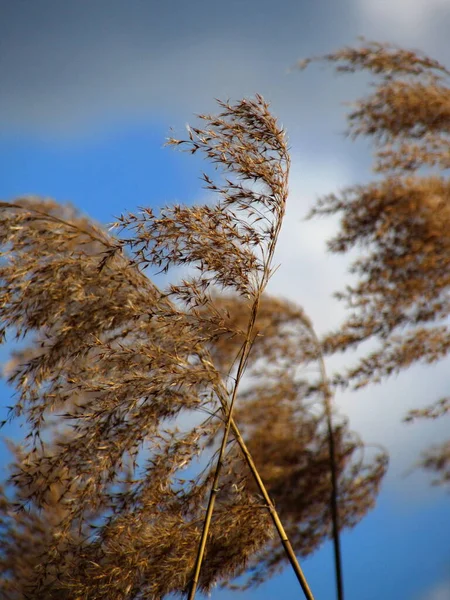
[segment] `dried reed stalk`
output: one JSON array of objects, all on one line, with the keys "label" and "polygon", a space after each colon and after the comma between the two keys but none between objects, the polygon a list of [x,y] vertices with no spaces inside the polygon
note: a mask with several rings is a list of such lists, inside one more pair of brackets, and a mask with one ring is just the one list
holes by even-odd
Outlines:
[{"label": "dried reed stalk", "polygon": [[310,334],[316,345],[317,353],[317,359],[319,366],[321,379],[321,383],[327,428],[327,434],[329,446],[329,453],[331,484],[330,502],[332,525],[332,533],[334,554],[336,585],[336,591],[338,600],[344,600],[343,574],[340,535],[339,507],[338,502],[339,494],[337,464],[337,457],[333,427],[332,402],[332,393],[326,370],[324,356],[321,343],[310,320],[308,318]]},{"label": "dried reed stalk", "polygon": [[[260,255],[254,254],[250,262],[254,272],[253,280],[249,279],[241,291],[252,300],[250,318],[238,365],[230,400],[226,410],[226,421],[213,479],[188,600],[195,598],[214,507],[223,460],[233,420],[233,411],[239,387],[253,342],[255,324],[262,295],[271,274],[273,257],[284,214],[288,191],[288,180],[290,159],[284,138],[284,134],[268,111],[268,105],[257,95],[255,102],[244,101],[233,107],[223,104],[225,110],[218,119],[210,121],[214,129],[192,129],[188,141],[170,140],[172,144],[187,143],[193,152],[200,149],[219,163],[223,169],[238,175],[238,184],[227,180],[227,187],[218,187],[205,175],[205,179],[209,189],[220,193],[231,207],[237,202],[239,210],[245,212],[254,226],[258,220],[266,221],[270,227],[243,241],[252,255],[251,246],[259,246]],[[279,518],[273,519],[306,597],[312,599],[312,594],[293,552]],[[262,183],[266,188],[262,194],[242,185],[240,181],[249,182],[253,180]],[[250,459],[249,465],[261,490],[262,484],[248,451],[243,454]],[[217,281],[223,285],[231,285],[228,278],[218,277]],[[239,154],[235,150],[235,140],[239,141]],[[271,515],[277,514],[271,502]],[[267,491],[260,490],[268,497]],[[240,279],[245,280],[240,272]],[[213,260],[210,264],[218,264]],[[229,189],[235,190],[230,194]]]}]

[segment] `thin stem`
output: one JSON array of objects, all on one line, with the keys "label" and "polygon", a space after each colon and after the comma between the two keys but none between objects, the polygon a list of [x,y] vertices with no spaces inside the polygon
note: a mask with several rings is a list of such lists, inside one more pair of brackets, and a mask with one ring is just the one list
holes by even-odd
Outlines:
[{"label": "thin stem", "polygon": [[272,239],[269,246],[266,261],[266,267],[257,289],[245,340],[241,353],[229,409],[224,400],[222,406],[227,419],[209,499],[201,538],[194,569],[194,573],[188,600],[194,600],[199,579],[216,497],[218,492],[218,483],[225,450],[231,427],[234,432],[252,473],[265,500],[276,528],[280,536],[282,544],[307,599],[314,600],[313,596],[298,562],[292,547],[274,506],[260,477],[258,471],[233,419],[233,411],[239,385],[252,344],[253,333],[262,293],[267,284],[271,271],[270,266],[272,261],[279,232],[284,214],[285,198],[279,197],[278,216]]},{"label": "thin stem", "polygon": [[332,533],[334,554],[337,600],[344,600],[342,559],[340,537],[338,501],[338,480],[336,464],[336,451],[335,442],[332,424],[332,408],[331,404],[332,394],[329,387],[324,358],[320,342],[311,323],[309,322],[310,332],[315,342],[317,350],[317,357],[321,375],[324,400],[325,415],[327,424],[330,466],[331,482],[331,487],[330,504],[332,523]]},{"label": "thin stem", "polygon": [[338,489],[335,448],[334,437],[332,427],[331,416],[327,416],[327,421],[330,461],[330,465],[332,489],[330,502],[332,521],[332,531],[335,563],[336,585],[337,596],[338,600],[344,600],[342,558],[340,540],[338,502]]},{"label": "thin stem", "polygon": [[227,418],[211,489],[200,542],[196,559],[191,587],[189,593],[188,600],[193,600],[196,593],[208,535],[217,494],[219,490],[218,486],[221,469],[223,465],[223,460],[232,422],[232,415],[237,394],[239,384],[243,374],[247,358],[251,348],[252,340],[252,335],[256,319],[261,294],[259,289],[253,305],[244,345],[241,353],[231,399],[228,411]]},{"label": "thin stem", "polygon": [[267,505],[271,517],[279,535],[286,554],[299,582],[307,600],[314,600],[313,595],[298,561],[294,551],[287,535],[274,505],[260,476],[258,470],[233,418],[231,424],[233,432],[246,460],[251,472],[260,491]]},{"label": "thin stem", "polygon": [[[265,508],[267,508],[277,531],[290,564],[298,580],[307,600],[314,600],[314,597],[299,563],[279,516],[274,504],[266,488],[244,439],[233,417],[231,417],[231,427],[236,440],[242,452],[250,471],[261,494],[266,504]],[[226,394],[219,394],[219,397],[224,415],[227,413]],[[214,368],[210,360],[202,357],[202,362],[207,369]]]},{"label": "thin stem", "polygon": [[[277,216],[275,227],[268,249],[267,257],[265,261],[265,268],[261,279],[256,288],[253,305],[243,348],[241,353],[231,399],[228,411],[227,418],[211,489],[201,538],[195,564],[193,577],[188,600],[194,600],[197,588],[213,512],[218,489],[218,484],[225,451],[231,427],[234,406],[240,381],[244,372],[247,360],[252,344],[253,333],[261,296],[270,276],[272,259],[285,210],[286,197],[278,197]],[[283,546],[286,541],[282,538]],[[289,168],[289,158],[287,164]]]}]

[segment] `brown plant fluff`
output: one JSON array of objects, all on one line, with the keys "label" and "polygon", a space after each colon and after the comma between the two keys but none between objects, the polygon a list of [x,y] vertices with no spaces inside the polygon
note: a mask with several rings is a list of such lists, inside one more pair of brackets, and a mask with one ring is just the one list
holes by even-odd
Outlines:
[{"label": "brown plant fluff", "polygon": [[[4,328],[26,337],[29,346],[15,355],[8,367],[9,382],[17,388],[17,401],[9,417],[23,416],[29,425],[28,441],[11,473],[20,507],[44,511],[49,491],[56,488],[63,511],[38,562],[38,567],[30,572],[29,594],[42,594],[53,576],[57,588],[74,585],[85,598],[97,594],[98,579],[76,581],[77,571],[67,557],[76,555],[77,561],[108,548],[105,541],[123,531],[121,517],[138,532],[152,524],[152,513],[156,537],[173,534],[171,509],[180,534],[186,530],[191,542],[201,529],[190,525],[202,511],[212,476],[181,486],[176,475],[202,455],[227,401],[227,385],[209,358],[204,330],[197,322],[194,307],[208,299],[208,286],[228,287],[249,298],[258,298],[270,274],[269,267],[286,200],[289,159],[283,133],[260,96],[242,101],[233,106],[222,102],[220,115],[204,117],[205,129],[190,129],[186,143],[201,149],[213,163],[222,167],[230,179],[220,187],[205,175],[205,184],[222,199],[214,206],[168,207],[155,216],[150,210],[118,219],[133,237],[119,240],[73,210],[42,199],[23,199],[0,205],[0,240],[2,247],[0,311]],[[248,508],[254,501],[243,479],[228,499],[229,509],[240,499],[236,510],[222,510],[214,517],[210,541],[216,552],[209,552],[201,574],[201,588],[209,589],[218,578],[231,575],[271,534],[266,514]],[[142,559],[148,562],[147,582],[136,579],[125,591],[118,577],[109,578],[108,597],[134,597],[139,588],[160,580],[155,595],[167,593],[160,586],[169,586],[171,592],[185,592],[188,576],[182,561],[192,566],[193,556],[163,562],[147,539],[145,559],[137,551],[129,555],[130,574]],[[141,270],[142,265],[166,269],[180,264],[193,267],[199,274],[161,293]],[[178,432],[176,423],[196,423],[192,431]],[[172,588],[169,582],[179,567],[180,576]],[[224,531],[233,531],[232,522],[239,524],[239,536]],[[181,494],[185,498],[180,506],[173,500]],[[211,416],[198,425],[205,412]],[[172,540],[182,548],[182,538]],[[85,572],[86,560],[78,572]],[[186,505],[184,517],[178,513]]]},{"label": "brown plant fluff", "polygon": [[[301,417],[292,405],[280,406],[280,399],[275,390],[269,398],[264,398],[256,411],[254,403],[249,403],[244,410],[253,419],[247,439],[248,446],[279,512],[284,521],[287,534],[299,556],[305,557],[312,553],[327,539],[331,538],[331,526],[330,499],[331,491],[329,446],[323,415],[313,418],[310,413]],[[387,456],[382,450],[373,455],[364,456],[365,447],[357,435],[349,430],[347,423],[339,421],[332,427],[336,450],[336,466],[338,486],[339,531],[355,526],[373,507],[387,466]],[[269,543],[253,558],[243,586],[245,588],[262,583],[285,566],[285,556],[274,543]],[[264,404],[268,405],[268,410],[263,412]],[[239,412],[240,423],[243,415]]]},{"label": "brown plant fluff", "polygon": [[[331,521],[330,504],[331,486],[329,445],[324,398],[324,383],[318,364],[320,349],[309,318],[300,307],[279,298],[263,296],[256,325],[258,333],[247,368],[248,384],[240,395],[236,413],[236,418],[261,475],[278,510],[295,551],[302,557],[307,556],[331,536]],[[387,465],[387,453],[379,448],[371,449],[365,446],[336,410],[332,409],[333,433],[336,449],[336,464],[338,487],[339,530],[355,526],[374,505]],[[248,309],[244,301],[236,297],[222,296],[214,299],[214,309],[224,315],[224,328],[228,333],[223,337],[217,349],[213,347],[211,352],[224,371],[232,369],[231,361],[243,339],[242,325],[246,322]],[[240,586],[245,588],[262,583],[286,565],[286,559],[275,538],[252,558]]]},{"label": "brown plant fluff", "polygon": [[[10,533],[15,531],[31,551],[20,573],[9,567],[0,583],[13,600],[27,597],[131,600],[145,593],[156,600],[170,593],[186,594],[215,467],[211,447],[223,419],[233,381],[233,367],[246,339],[252,351],[246,357],[248,381],[237,399],[238,417],[260,395],[262,411],[272,416],[280,403],[280,423],[285,422],[287,439],[276,429],[283,445],[292,442],[300,459],[289,472],[278,443],[273,439],[274,459],[267,463],[267,474],[285,507],[286,516],[301,531],[294,545],[301,554],[317,547],[330,527],[319,522],[328,500],[321,498],[322,506],[289,516],[288,489],[281,490],[282,470],[287,469],[292,480],[305,469],[305,444],[312,444],[321,487],[328,478],[322,422],[308,405],[321,390],[321,383],[297,376],[297,366],[317,358],[302,310],[281,301],[260,297],[270,274],[270,261],[286,202],[289,159],[284,135],[261,97],[234,105],[222,104],[219,116],[205,116],[206,128],[190,130],[186,145],[192,151],[200,150],[228,174],[222,185],[205,176],[206,185],[219,199],[215,206],[168,207],[156,215],[148,208],[138,215],[121,216],[122,238],[112,235],[70,207],[34,197],[0,204],[0,240],[3,251],[0,267],[0,316],[4,329],[25,337],[26,347],[14,354],[6,372],[18,395],[9,417],[22,416],[30,432],[12,470],[13,491],[3,497],[5,564],[12,565],[21,546]],[[256,559],[282,565],[283,554],[273,555],[268,513],[232,439],[227,446],[199,584],[203,591],[232,579]],[[167,269],[181,265],[191,267],[185,280],[160,291],[141,268]],[[359,503],[355,499],[360,490],[355,474],[354,522],[363,514],[377,490],[377,483]],[[249,441],[257,452],[261,425],[245,424]],[[255,326],[250,332],[241,316],[246,314],[247,323],[255,315]],[[309,525],[298,520],[309,513],[314,517]],[[352,452],[342,443],[342,460]],[[281,407],[290,393],[290,409]],[[230,296],[221,300],[218,294],[225,289]],[[304,429],[299,446],[297,426]],[[43,528],[49,535],[36,542]],[[29,512],[13,512],[14,505]]]},{"label": "brown plant fluff", "polygon": [[[261,474],[280,512],[296,552],[302,556],[310,555],[330,534],[329,496],[330,492],[329,460],[324,415],[321,409],[320,384],[304,370],[314,362],[315,351],[307,317],[291,303],[264,296],[257,325],[258,334],[248,369],[249,379],[255,381],[240,395],[236,415]],[[153,452],[140,479],[123,481],[121,491],[104,498],[103,515],[112,509],[117,516],[107,520],[95,541],[72,539],[75,525],[65,533],[66,546],[48,559],[50,565],[42,584],[48,595],[59,584],[50,574],[56,570],[76,597],[132,598],[136,589],[145,590],[156,598],[187,585],[195,556],[195,536],[199,535],[201,508],[204,504],[209,476],[180,496],[176,479],[179,467],[201,449],[199,433],[195,429],[185,437],[175,433],[153,439]],[[216,580],[222,583],[232,580],[233,576],[251,569],[246,585],[259,584],[285,565],[286,559],[267,519],[268,515],[234,443],[228,458],[231,463],[223,478],[200,585],[206,591]],[[386,467],[385,455],[381,452],[372,460],[359,463],[362,444],[340,418],[335,430],[339,460],[339,505],[342,528],[355,525],[373,505]],[[215,310],[227,310],[229,317],[226,329],[234,335],[222,337],[220,349],[211,348],[215,363],[227,371],[242,341],[238,326],[246,320],[246,302],[236,297],[215,297]],[[218,555],[237,562],[210,561]],[[177,565],[177,571],[170,571],[169,565]],[[45,527],[46,517],[45,510],[41,517]],[[67,563],[66,555],[74,557]]]},{"label": "brown plant fluff", "polygon": [[[120,511],[103,529],[100,537],[77,556],[70,573],[69,583],[78,597],[87,599],[92,597],[121,599],[138,597],[144,593],[151,598],[162,598],[169,594],[187,593],[197,552],[197,546],[202,528],[209,478],[205,481],[165,500],[162,507],[148,502],[141,510]],[[234,576],[236,570],[244,568],[248,561],[274,534],[267,511],[257,503],[257,499],[246,491],[244,484],[230,486],[217,503],[213,516],[200,581],[200,588],[207,593],[216,583]]]},{"label": "brown plant fluff", "polygon": [[[18,499],[14,505],[2,490],[2,503],[0,510],[2,531],[0,567],[3,576],[0,580],[1,595],[7,600],[20,600],[37,595],[45,600],[107,598],[122,600],[146,595],[151,598],[160,598],[172,593],[183,593],[189,583],[196,554],[196,546],[201,530],[203,512],[210,476],[176,490],[167,485],[167,471],[176,469],[185,452],[188,439],[174,441],[174,436],[166,439],[165,454],[148,461],[146,476],[139,482],[127,480],[111,498],[111,505],[91,515],[93,523],[81,531],[75,526],[65,530],[60,527],[68,510],[67,503],[61,502],[58,486],[53,485],[40,510],[17,511]],[[230,487],[221,495],[213,521],[200,583],[201,589],[207,591],[219,581],[227,579],[273,536],[268,513],[247,490],[241,476],[241,483]],[[235,481],[232,471],[239,462],[238,458],[226,468],[230,481]],[[101,526],[93,524],[101,518]]]},{"label": "brown plant fluff", "polygon": [[[337,215],[341,218],[339,231],[329,242],[329,249],[336,253],[345,253],[355,248],[361,250],[351,267],[357,282],[336,295],[348,306],[348,316],[340,328],[327,336],[323,341],[328,352],[344,351],[369,339],[378,340],[378,348],[367,354],[345,373],[336,378],[337,383],[358,388],[380,381],[416,363],[433,364],[447,356],[450,348],[449,314],[450,256],[450,183],[447,175],[450,164],[450,72],[438,62],[420,53],[381,44],[364,42],[360,47],[343,49],[319,59],[334,64],[338,72],[351,73],[364,71],[373,77],[371,93],[354,103],[348,118],[348,132],[352,138],[367,137],[374,146],[374,170],[379,176],[369,183],[348,188],[319,200],[310,216]],[[448,481],[449,445],[445,442],[440,449],[434,448],[430,460],[424,457],[423,466],[442,471],[442,482]],[[413,411],[405,420],[418,417],[431,418],[449,413],[449,398],[443,398],[425,410]]]}]

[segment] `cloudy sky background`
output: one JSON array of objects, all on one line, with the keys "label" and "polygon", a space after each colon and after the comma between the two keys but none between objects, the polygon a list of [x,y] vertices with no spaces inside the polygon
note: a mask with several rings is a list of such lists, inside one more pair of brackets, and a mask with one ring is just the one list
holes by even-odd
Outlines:
[{"label": "cloudy sky background", "polygon": [[[119,0],[0,0],[0,197],[4,200],[31,193],[71,202],[104,224],[120,213],[144,205],[194,201],[204,197],[199,181],[200,161],[162,147],[171,126],[180,134],[194,113],[214,111],[214,100],[263,94],[288,131],[292,153],[291,198],[276,258],[281,264],[269,290],[301,303],[322,332],[337,325],[345,313],[330,295],[345,284],[348,259],[325,254],[325,242],[336,226],[332,221],[303,221],[315,197],[370,178],[370,151],[364,142],[353,144],[343,136],[345,108],[340,104],[364,92],[364,77],[334,76],[327,68],[315,67],[301,73],[291,68],[299,58],[324,53],[355,41],[358,35],[420,49],[450,66],[450,0],[278,0],[185,1]],[[391,452],[391,466],[376,509],[353,531],[343,535],[346,600],[372,599],[441,600],[450,598],[449,495],[429,485],[429,476],[410,470],[422,449],[445,438],[449,420],[405,426],[401,421],[406,411],[448,394],[448,370],[444,364],[431,368],[414,368],[386,385],[336,398],[342,410],[365,440],[384,444]],[[327,545],[303,565],[318,600],[333,597],[331,546]],[[298,597],[294,578],[288,571],[258,590],[242,594],[242,599]],[[9,404],[9,391],[2,386],[2,406]],[[218,592],[214,597],[231,598],[229,592]]]}]

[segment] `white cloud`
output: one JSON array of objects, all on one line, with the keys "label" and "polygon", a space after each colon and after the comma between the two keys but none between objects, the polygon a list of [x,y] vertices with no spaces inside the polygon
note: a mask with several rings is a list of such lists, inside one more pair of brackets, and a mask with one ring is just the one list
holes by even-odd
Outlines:
[{"label": "white cloud", "polygon": [[312,160],[302,155],[293,155],[292,160],[289,201],[275,256],[275,263],[281,265],[269,284],[268,291],[274,294],[281,295],[301,305],[315,322],[318,331],[323,332],[336,325],[344,314],[341,307],[330,295],[342,286],[342,282],[346,275],[347,258],[334,256],[326,252],[326,240],[330,238],[336,229],[336,221],[331,218],[305,221],[305,217],[317,197],[335,192],[351,183],[350,167],[344,162],[325,155]]},{"label": "white cloud", "polygon": [[449,0],[355,0],[355,9],[359,15],[363,25],[377,34],[393,36],[397,39],[406,40],[414,43],[418,43],[428,38],[438,19],[444,15],[444,10],[448,11],[449,5]]}]

